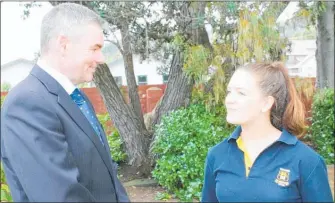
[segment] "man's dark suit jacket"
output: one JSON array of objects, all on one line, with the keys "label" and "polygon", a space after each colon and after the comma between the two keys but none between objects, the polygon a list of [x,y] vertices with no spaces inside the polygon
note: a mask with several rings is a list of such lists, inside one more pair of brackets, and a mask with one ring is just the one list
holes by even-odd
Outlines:
[{"label": "man's dark suit jacket", "polygon": [[[117,177],[117,164],[111,159],[109,145],[103,132],[104,147],[88,121],[68,94],[58,82],[41,68],[35,65],[30,74],[20,83],[9,92],[1,109],[1,156],[6,177],[14,201],[33,202],[117,202],[129,201],[127,194]],[[100,130],[104,132],[100,124]]]}]

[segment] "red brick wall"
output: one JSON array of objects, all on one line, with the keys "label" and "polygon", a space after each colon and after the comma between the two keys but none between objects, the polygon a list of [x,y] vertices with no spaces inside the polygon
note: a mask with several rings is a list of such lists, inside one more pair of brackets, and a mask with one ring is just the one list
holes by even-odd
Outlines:
[{"label": "red brick wall", "polygon": [[[138,93],[139,93],[142,110],[144,114],[152,111],[158,101],[162,95],[163,95],[166,88],[166,85],[162,84],[163,85],[142,85],[138,86]],[[107,112],[107,109],[105,105],[98,89],[96,88],[81,88],[89,98],[94,107],[95,110],[97,114],[102,114]],[[127,102],[129,101],[128,94],[128,90],[126,86],[122,86],[121,89],[121,93],[122,91],[124,97]]]},{"label": "red brick wall", "polygon": [[[166,87],[165,83],[161,85],[142,85],[138,86],[138,93],[139,93],[142,110],[143,113],[151,112],[160,98],[164,94]],[[89,98],[92,103],[97,114],[102,114],[107,112],[107,110],[99,91],[97,88],[81,88]],[[299,94],[302,100],[305,105],[307,115],[310,116],[310,112],[312,101],[312,97],[300,92]],[[312,95],[314,94],[315,88],[315,84],[316,78],[304,78],[303,82],[308,85],[308,83],[310,88],[311,84],[313,90]],[[122,86],[122,92],[126,101],[128,101],[128,91],[126,86]],[[292,78],[293,81],[299,83],[299,78]],[[1,96],[5,96],[8,92],[1,92]]]},{"label": "red brick wall", "polygon": [[[161,85],[142,85],[138,86],[138,93],[139,93],[142,110],[143,113],[151,112],[160,98],[164,93],[166,87],[165,83]],[[89,98],[97,114],[102,114],[107,112],[107,109],[100,93],[98,89],[96,88],[81,88]],[[124,97],[127,102],[129,101],[128,94],[128,90],[126,86],[122,86],[122,92]],[[1,92],[1,96],[6,96],[8,92]]]},{"label": "red brick wall", "polygon": [[1,96],[6,96],[8,93],[9,92],[1,92]]}]

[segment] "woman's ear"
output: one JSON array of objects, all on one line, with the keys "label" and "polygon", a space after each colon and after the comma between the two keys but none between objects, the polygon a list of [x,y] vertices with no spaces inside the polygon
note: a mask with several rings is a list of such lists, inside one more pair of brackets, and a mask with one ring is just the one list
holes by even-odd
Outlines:
[{"label": "woman's ear", "polygon": [[261,110],[263,113],[264,113],[271,110],[272,106],[275,104],[275,100],[273,96],[267,96],[265,99],[264,105],[263,106]]}]

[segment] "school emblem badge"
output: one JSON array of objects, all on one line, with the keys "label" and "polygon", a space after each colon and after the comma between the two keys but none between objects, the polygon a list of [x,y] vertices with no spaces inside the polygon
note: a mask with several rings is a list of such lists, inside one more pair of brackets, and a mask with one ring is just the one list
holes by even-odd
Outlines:
[{"label": "school emblem badge", "polygon": [[277,177],[275,181],[278,185],[283,186],[288,186],[289,184],[289,180],[290,170],[281,168],[280,169],[278,173]]}]

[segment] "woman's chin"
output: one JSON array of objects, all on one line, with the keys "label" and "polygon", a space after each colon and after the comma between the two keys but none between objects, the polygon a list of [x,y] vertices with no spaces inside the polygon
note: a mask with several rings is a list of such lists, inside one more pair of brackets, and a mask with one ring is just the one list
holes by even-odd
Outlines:
[{"label": "woman's chin", "polygon": [[238,125],[242,124],[241,123],[241,121],[239,119],[233,118],[229,116],[227,116],[226,119],[227,122],[231,124]]}]

